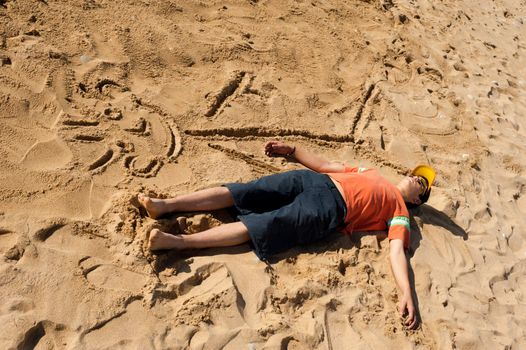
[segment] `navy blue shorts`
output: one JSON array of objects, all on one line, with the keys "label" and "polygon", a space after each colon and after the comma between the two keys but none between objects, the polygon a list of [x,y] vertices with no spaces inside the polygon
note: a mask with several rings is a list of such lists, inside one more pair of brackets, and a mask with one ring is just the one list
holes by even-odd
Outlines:
[{"label": "navy blue shorts", "polygon": [[286,250],[292,247],[317,241],[333,233],[343,225],[346,212],[346,205],[340,193],[328,175],[318,173],[308,170],[296,170],[267,176],[247,183],[230,183],[225,185],[232,193],[237,218],[246,225],[257,256],[262,260],[266,260],[269,256]]}]

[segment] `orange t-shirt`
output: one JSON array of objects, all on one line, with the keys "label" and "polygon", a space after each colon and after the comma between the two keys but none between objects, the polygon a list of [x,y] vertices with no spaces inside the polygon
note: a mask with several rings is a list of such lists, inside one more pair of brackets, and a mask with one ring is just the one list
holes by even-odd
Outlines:
[{"label": "orange t-shirt", "polygon": [[339,183],[343,189],[345,202],[347,207],[344,232],[350,234],[354,231],[388,231],[388,240],[399,239],[403,240],[406,250],[409,246],[410,233],[409,214],[403,198],[397,187],[381,176],[378,170],[353,167],[346,167],[344,173],[327,173],[331,178]]}]

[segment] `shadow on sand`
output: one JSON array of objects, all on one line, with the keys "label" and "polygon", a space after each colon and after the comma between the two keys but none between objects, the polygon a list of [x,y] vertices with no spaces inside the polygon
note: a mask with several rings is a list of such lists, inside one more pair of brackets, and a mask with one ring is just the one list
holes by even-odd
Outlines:
[{"label": "shadow on sand", "polygon": [[465,240],[467,240],[468,236],[464,229],[459,226],[453,221],[443,212],[425,204],[413,210],[412,210],[410,219],[411,231],[410,256],[412,257],[420,245],[420,241],[422,240],[422,235],[419,226],[415,220],[415,217],[419,218],[423,224],[438,226],[443,228],[452,233],[453,235],[461,237]]}]

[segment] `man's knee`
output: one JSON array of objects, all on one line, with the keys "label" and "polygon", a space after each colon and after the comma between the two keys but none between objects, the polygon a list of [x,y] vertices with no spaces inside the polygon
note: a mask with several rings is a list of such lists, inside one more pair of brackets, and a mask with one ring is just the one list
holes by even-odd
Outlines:
[{"label": "man's knee", "polygon": [[216,188],[216,193],[218,197],[225,201],[228,206],[230,206],[234,204],[234,199],[232,193],[227,187],[223,186]]}]

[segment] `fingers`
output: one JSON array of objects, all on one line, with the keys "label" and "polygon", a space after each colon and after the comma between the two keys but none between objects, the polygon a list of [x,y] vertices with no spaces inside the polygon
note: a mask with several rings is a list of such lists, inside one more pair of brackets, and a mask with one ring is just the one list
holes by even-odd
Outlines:
[{"label": "fingers", "polygon": [[402,316],[404,324],[408,329],[414,329],[417,323],[417,320],[414,308],[410,305],[403,304],[399,309],[400,315]]},{"label": "fingers", "polygon": [[413,330],[414,329],[415,329],[417,325],[417,321],[416,316],[415,319],[414,317],[412,321],[408,326],[408,328]]},{"label": "fingers", "polygon": [[287,145],[279,141],[270,141],[265,144],[265,155],[270,156],[278,154],[284,154],[282,151]]},{"label": "fingers", "polygon": [[275,141],[268,141],[265,145],[265,149],[270,148],[268,147],[273,147],[271,146],[277,142]]},{"label": "fingers", "polygon": [[273,146],[275,143],[275,141],[270,141],[265,144],[264,151],[267,156],[271,156],[272,154],[272,150]]},{"label": "fingers", "polygon": [[416,319],[415,315],[414,310],[410,309],[408,309],[408,314],[405,320],[405,324],[409,329],[413,329],[416,323]]},{"label": "fingers", "polygon": [[417,323],[417,319],[415,313],[414,307],[404,302],[403,302],[399,304],[399,312],[401,317],[402,317],[404,325],[409,329],[414,329]]}]

